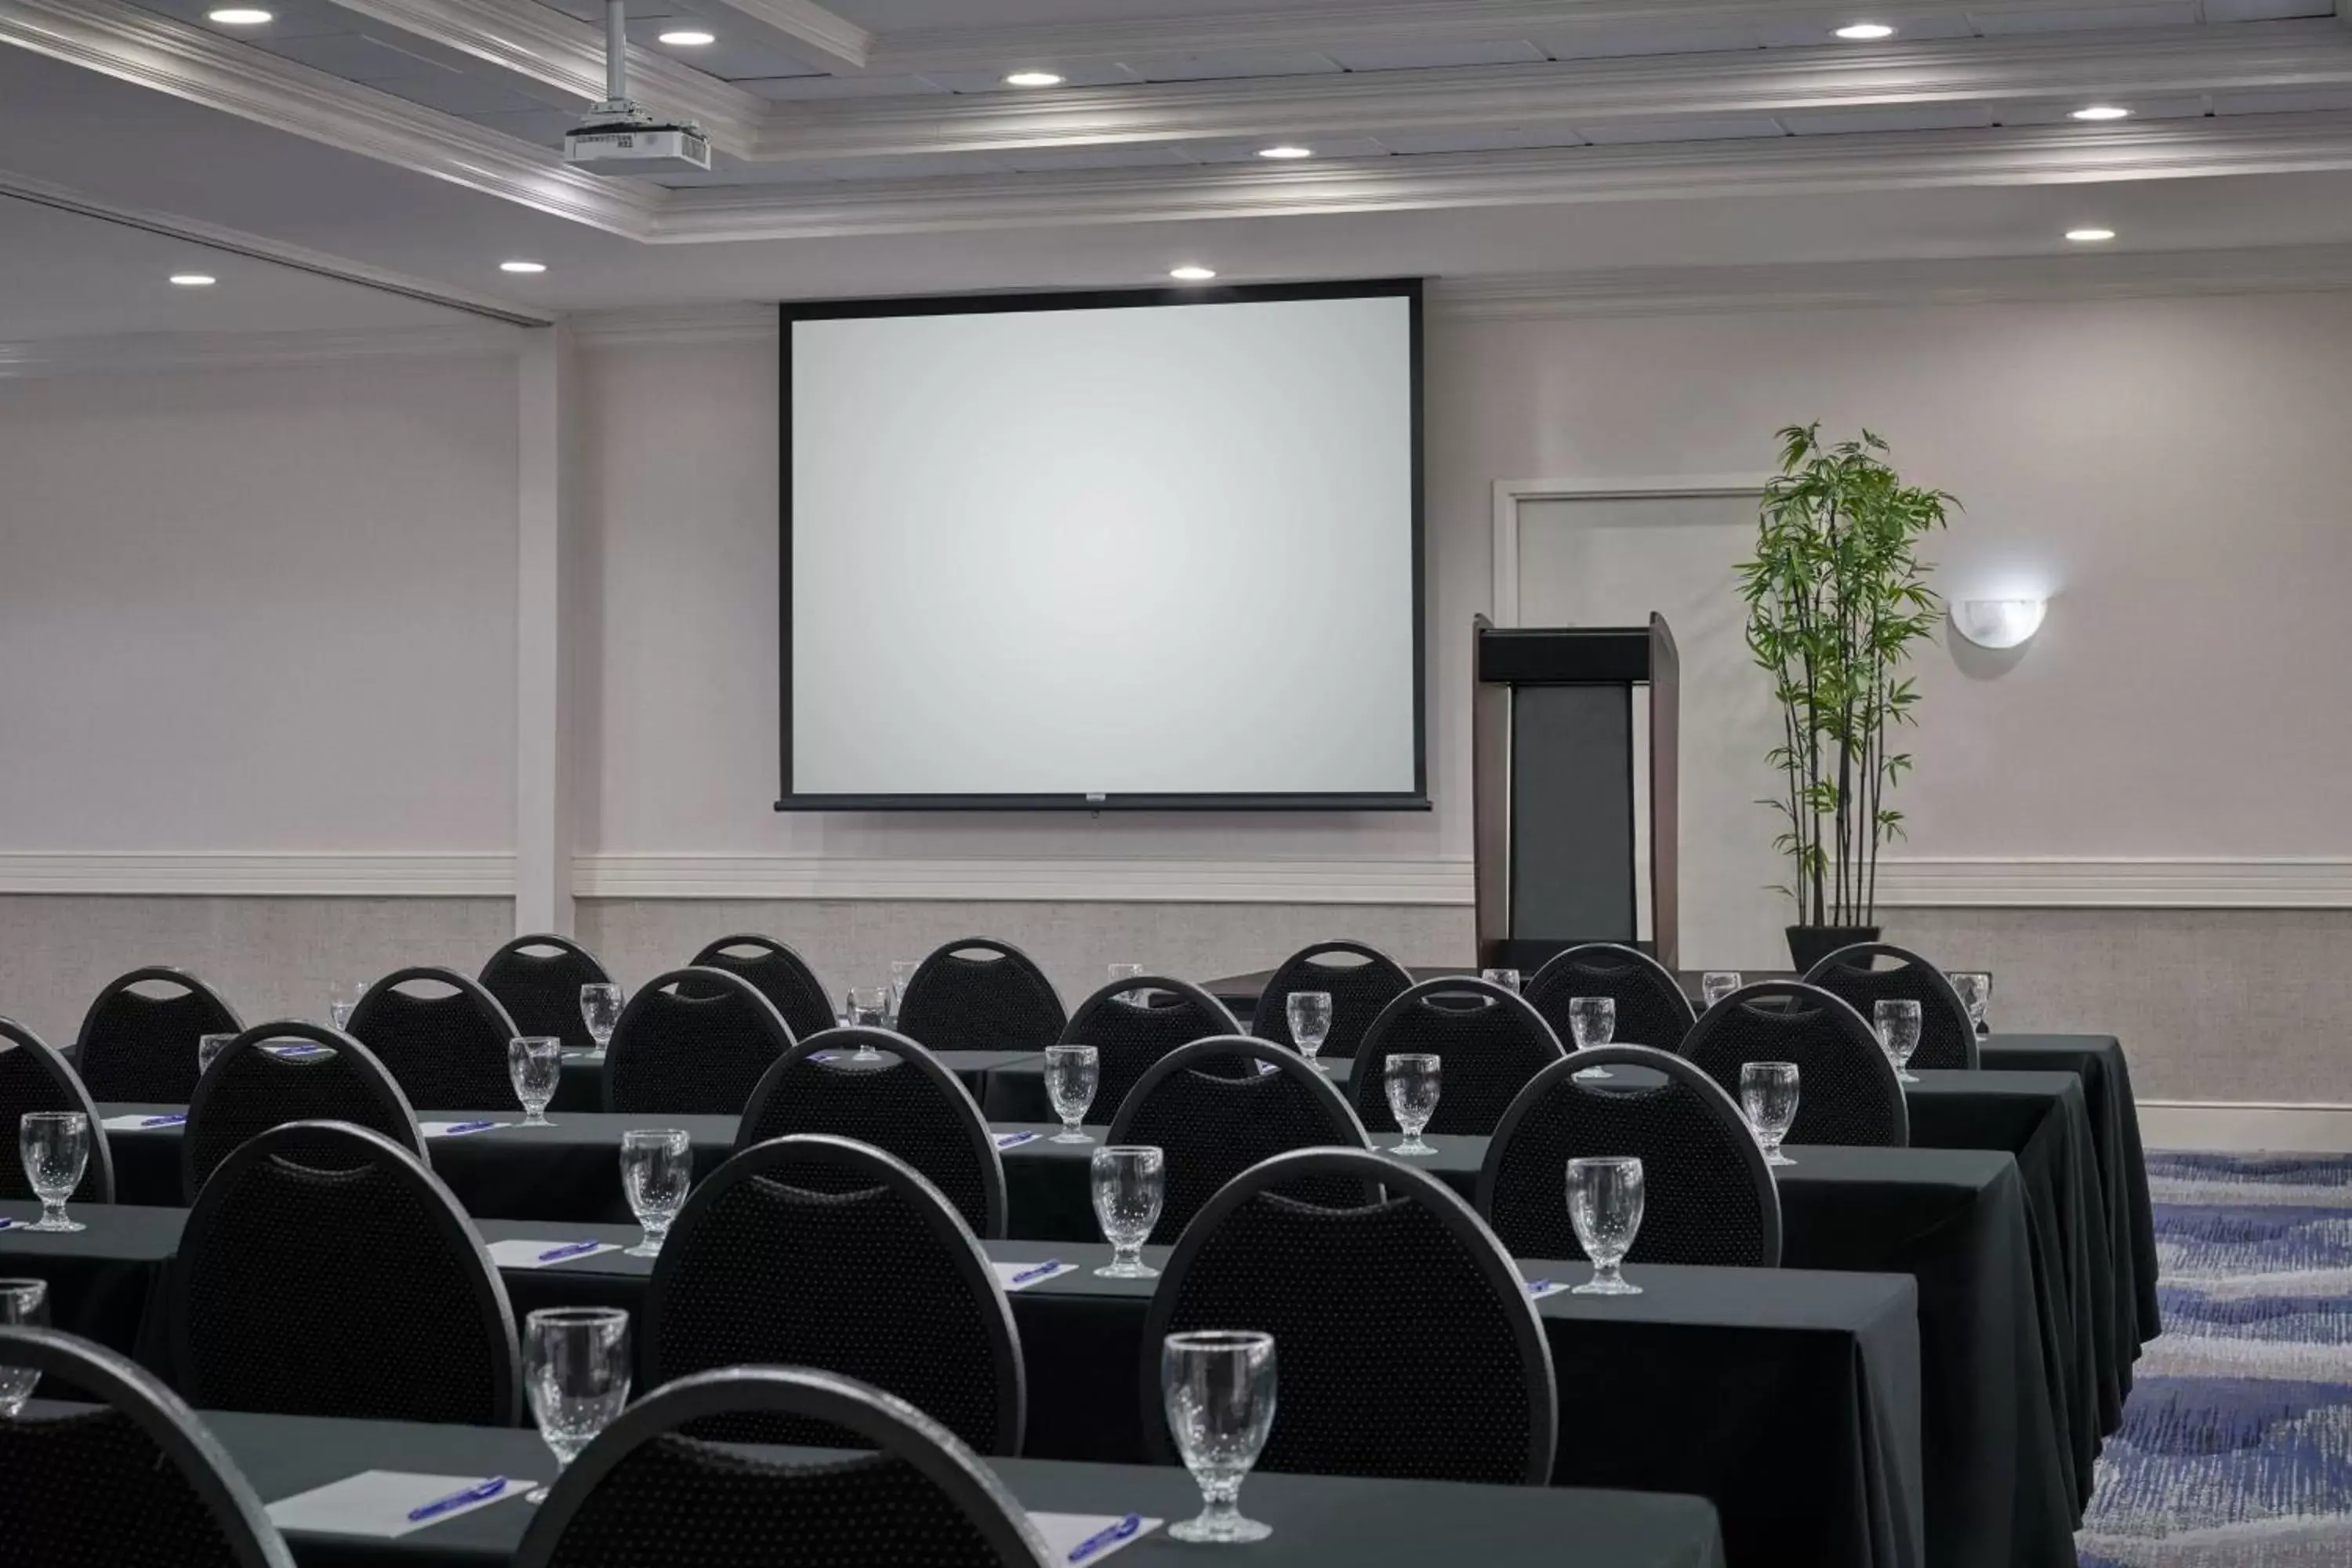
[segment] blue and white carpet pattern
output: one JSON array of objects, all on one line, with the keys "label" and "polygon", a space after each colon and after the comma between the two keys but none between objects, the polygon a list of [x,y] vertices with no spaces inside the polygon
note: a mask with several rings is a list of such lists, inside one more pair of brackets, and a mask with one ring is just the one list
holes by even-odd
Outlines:
[{"label": "blue and white carpet pattern", "polygon": [[2152,1153],[2147,1159],[2159,1258],[2164,1333],[2144,1348],[2122,1423],[2098,1461],[2096,1490],[2077,1542],[2084,1568],[2352,1568],[2352,1157]]}]

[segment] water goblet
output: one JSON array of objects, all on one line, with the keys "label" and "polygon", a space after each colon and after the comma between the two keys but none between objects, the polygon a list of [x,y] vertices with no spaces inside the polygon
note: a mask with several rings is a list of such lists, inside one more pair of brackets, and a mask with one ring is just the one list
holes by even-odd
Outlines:
[{"label": "water goblet", "polygon": [[[1107,965],[1108,979],[1112,982],[1143,977],[1145,972],[1143,964],[1136,963],[1111,963]],[[1134,992],[1116,993],[1117,999],[1133,1005],[1140,1005],[1145,998]]]},{"label": "water goblet", "polygon": [[1967,1012],[1975,1032],[1980,1037],[1990,1034],[1986,1018],[1992,990],[1992,975],[1985,972],[1958,972],[1951,974],[1949,978]]},{"label": "water goblet", "polygon": [[526,1113],[524,1127],[551,1127],[544,1113],[555,1093],[561,1073],[562,1043],[559,1037],[537,1037],[511,1038],[509,1049],[509,1078],[515,1092]]},{"label": "water goblet", "polygon": [[898,1018],[902,1011],[907,988],[919,965],[918,960],[891,960],[889,966],[890,1009],[892,1026],[896,1027]]},{"label": "water goblet", "polygon": [[1626,1295],[1641,1293],[1641,1288],[1624,1279],[1620,1269],[1638,1231],[1643,1212],[1643,1175],[1642,1160],[1629,1155],[1572,1159],[1567,1168],[1567,1194],[1571,1223],[1580,1244],[1595,1267],[1591,1279],[1572,1289],[1576,1294]]},{"label": "water goblet", "polygon": [[1081,1123],[1095,1097],[1099,1080],[1099,1053],[1095,1046],[1080,1044],[1061,1044],[1046,1047],[1044,1056],[1044,1076],[1048,1097],[1065,1130],[1052,1139],[1054,1142],[1081,1144],[1094,1141],[1082,1131]]},{"label": "water goblet", "polygon": [[1486,968],[1481,971],[1480,978],[1485,982],[1500,987],[1516,994],[1521,992],[1521,973],[1515,968]]},{"label": "water goblet", "polygon": [[1332,1026],[1333,999],[1328,991],[1292,992],[1285,999],[1285,1013],[1293,1040],[1301,1053],[1318,1072],[1328,1070],[1317,1057]]},{"label": "water goblet", "polygon": [[667,1234],[686,1202],[691,1184],[692,1163],[690,1137],[686,1131],[674,1129],[625,1130],[620,1147],[621,1171],[625,1195],[645,1233],[639,1244],[627,1249],[627,1256],[657,1257]]},{"label": "water goblet", "polygon": [[606,1051],[623,1009],[624,998],[621,986],[607,983],[583,984],[580,990],[580,1005],[583,1022],[597,1051]]},{"label": "water goblet", "polygon": [[1895,1068],[1899,1082],[1913,1083],[1922,1081],[1909,1071],[1906,1065],[1919,1044],[1922,1026],[1922,1007],[1916,1000],[1882,999],[1874,1004],[1873,1016],[1874,1028],[1885,1052]]},{"label": "water goblet", "polygon": [[[630,1385],[629,1313],[618,1308],[551,1308],[530,1311],[525,1320],[524,1344],[526,1392],[541,1436],[562,1468],[567,1467],[626,1405]],[[525,1495],[528,1502],[544,1502],[551,1489],[542,1485]]]},{"label": "water goblet", "polygon": [[89,1117],[81,1111],[38,1111],[24,1113],[20,1121],[20,1158],[29,1184],[43,1206],[42,1216],[27,1229],[50,1233],[80,1232],[86,1226],[67,1217],[67,1202],[81,1180],[90,1151]]},{"label": "water goblet", "polygon": [[1113,1260],[1093,1271],[1098,1277],[1124,1279],[1155,1278],[1160,1271],[1143,1263],[1139,1253],[1158,1221],[1164,1197],[1165,1156],[1157,1146],[1129,1145],[1097,1148],[1091,1160],[1093,1203],[1101,1229],[1113,1248]]},{"label": "water goblet", "polygon": [[1722,971],[1705,972],[1702,977],[1702,994],[1706,1007],[1712,1007],[1738,989],[1744,984],[1740,972]]},{"label": "water goblet", "polygon": [[[0,1325],[42,1327],[47,1322],[47,1285],[42,1279],[0,1279]],[[40,1375],[34,1368],[0,1366],[0,1420],[13,1419],[29,1400]]]},{"label": "water goblet", "polygon": [[[850,1027],[885,1029],[890,1027],[889,994],[886,986],[856,986],[847,992],[846,1023]],[[867,1061],[881,1059],[882,1055],[870,1041],[861,1038],[850,1059]]]},{"label": "water goblet", "polygon": [[1168,1335],[1162,1343],[1161,1379],[1165,1416],[1181,1457],[1202,1492],[1205,1506],[1200,1516],[1171,1525],[1170,1536],[1187,1542],[1243,1542],[1265,1539],[1272,1528],[1238,1513],[1237,1493],[1268,1437],[1276,1405],[1276,1352],[1273,1336],[1263,1332],[1205,1331]]},{"label": "water goblet", "polygon": [[1384,1060],[1385,1089],[1391,1113],[1404,1135],[1404,1140],[1388,1152],[1411,1156],[1435,1154],[1437,1149],[1423,1141],[1422,1133],[1433,1118],[1440,1098],[1442,1068],[1441,1057],[1423,1053],[1389,1054]]},{"label": "water goblet", "polygon": [[[1575,1049],[1583,1050],[1612,1043],[1616,1014],[1613,998],[1580,996],[1571,998],[1569,1004],[1569,1018]],[[1581,1078],[1607,1079],[1612,1076],[1605,1068],[1593,1068],[1578,1074]]]},{"label": "water goblet", "polygon": [[336,985],[331,992],[331,1018],[332,1026],[338,1030],[347,1029],[350,1019],[359,1002],[362,999],[370,986],[365,982]]},{"label": "water goblet", "polygon": [[197,1051],[199,1077],[208,1070],[211,1065],[236,1037],[234,1033],[212,1033],[200,1035]]},{"label": "water goblet", "polygon": [[1801,1079],[1797,1063],[1760,1061],[1743,1064],[1740,1076],[1740,1097],[1745,1116],[1769,1166],[1789,1166],[1797,1163],[1780,1152],[1781,1144],[1792,1125],[1799,1108]]}]

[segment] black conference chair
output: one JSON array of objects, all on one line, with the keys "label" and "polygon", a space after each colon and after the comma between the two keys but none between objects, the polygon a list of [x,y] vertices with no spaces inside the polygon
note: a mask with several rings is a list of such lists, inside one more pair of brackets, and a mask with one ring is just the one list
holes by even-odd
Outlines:
[{"label": "black conference chair", "polygon": [[[153,965],[133,970],[109,983],[93,1001],[82,1022],[74,1056],[77,1070],[95,1100],[185,1104],[196,1080],[198,1043],[205,1034],[238,1032],[244,1027],[234,1010],[206,983],[180,969]],[[144,985],[166,994],[155,995],[134,988]]]},{"label": "black conference chair", "polygon": [[[1007,1227],[1006,1180],[994,1142],[980,1109],[958,1078],[917,1042],[879,1028],[840,1027],[812,1036],[788,1050],[761,1079],[744,1110],[734,1148],[739,1152],[779,1137],[803,1133],[832,1134],[866,1143],[898,1157],[940,1189],[976,1235],[1001,1239]],[[866,1044],[884,1054],[879,1061],[855,1061],[851,1054]]]},{"label": "black conference chair", "polygon": [[1527,1000],[1542,1016],[1565,1047],[1574,1041],[1568,1004],[1576,997],[1604,996],[1614,1002],[1615,1024],[1611,1043],[1642,1045],[1669,1051],[1678,1050],[1696,1018],[1694,1008],[1673,973],[1646,953],[1615,943],[1591,943],[1566,949],[1543,964],[1522,988]]},{"label": "black conference chair", "polygon": [[[170,1273],[170,1347],[176,1387],[204,1408],[502,1426],[514,1425],[523,1405],[515,1322],[503,1283],[455,1197],[418,1159],[379,1133],[347,1124],[297,1122],[259,1134],[234,1152],[208,1178],[189,1214]],[[302,1163],[332,1142],[328,1169]]]},{"label": "black conference chair", "polygon": [[[514,1558],[516,1568],[708,1568],[785,1562],[824,1568],[1045,1568],[1053,1560],[1019,1502],[952,1433],[914,1406],[856,1380],[803,1367],[741,1366],[689,1376],[664,1385],[622,1414],[563,1472],[533,1516]],[[786,1456],[717,1448],[685,1433],[745,1419],[841,1431],[874,1453],[846,1461],[837,1455]]]},{"label": "black conference chair", "polygon": [[[1353,1058],[1365,1031],[1388,1004],[1413,984],[1410,973],[1393,959],[1370,945],[1351,941],[1339,940],[1315,943],[1288,957],[1275,972],[1261,993],[1248,1031],[1256,1037],[1295,1047],[1286,1012],[1287,996],[1297,992],[1324,992],[1332,997],[1330,1029],[1318,1054],[1320,1059]],[[1330,963],[1332,956],[1351,957],[1355,962]]]},{"label": "black conference chair", "polygon": [[617,1021],[607,1052],[604,1082],[605,1110],[631,1114],[740,1114],[762,1077],[794,1043],[793,1035],[772,1004],[747,980],[724,971],[691,967],[669,971],[652,979],[629,1000]]},{"label": "black conference chair", "polygon": [[1917,953],[1891,944],[1877,942],[1850,945],[1828,954],[1805,975],[1805,981],[1845,1000],[1866,1020],[1872,1018],[1874,1003],[1883,1000],[1911,1000],[1920,1004],[1922,1026],[1920,1039],[1908,1066],[1915,1069],[1975,1069],[1979,1066],[1979,1041],[1966,1006],[1945,973]]},{"label": "black conference chair", "polygon": [[[692,1194],[662,1248],[646,1302],[643,1366],[655,1387],[691,1373],[752,1363],[803,1364],[866,1380],[911,1403],[980,1452],[1017,1455],[1024,1425],[1023,1354],[1007,1298],[973,1234],[940,1191],[897,1157],[871,1146],[828,1135],[782,1137],[735,1154]],[[838,1443],[838,1437],[808,1427],[750,1422],[709,1434],[759,1441]]]},{"label": "black conference chair", "polygon": [[57,1415],[27,1412],[0,1426],[0,1563],[64,1568],[292,1568],[296,1561],[268,1516],[263,1502],[193,1411],[157,1378],[122,1355],[63,1332],[22,1326],[0,1326],[0,1364],[30,1370],[76,1394],[77,1405]]},{"label": "black conference chair", "polygon": [[1489,1134],[1528,1080],[1564,1054],[1552,1030],[1524,999],[1496,984],[1467,977],[1434,979],[1416,984],[1392,1001],[1367,1031],[1359,1050],[1349,1099],[1365,1127],[1378,1131],[1396,1128],[1386,1095],[1384,1059],[1388,1054],[1434,1054],[1442,1058],[1439,1104],[1426,1131],[1443,1134]]},{"label": "black conference chair", "polygon": [[1169,977],[1150,975],[1109,982],[1080,1004],[1060,1034],[1060,1043],[1094,1045],[1099,1053],[1097,1089],[1086,1120],[1092,1123],[1111,1121],[1129,1092],[1150,1067],[1182,1046],[1208,1037],[1242,1036],[1243,1030],[1229,1010],[1200,986]]},{"label": "black conference chair", "polygon": [[899,1005],[897,1030],[936,1052],[957,1049],[1037,1051],[1057,1039],[1066,1020],[1063,1005],[1050,980],[1025,953],[1007,943],[973,936],[947,942],[925,958],[910,978]]},{"label": "black conference chair", "polygon": [[774,1005],[796,1038],[804,1038],[836,1026],[839,1011],[811,966],[791,946],[755,932],[728,936],[708,945],[691,960],[692,966],[722,969],[748,981]]},{"label": "black conference chair", "polygon": [[1682,1052],[1730,1096],[1738,1096],[1740,1068],[1753,1061],[1788,1061],[1799,1067],[1799,1110],[1786,1142],[1796,1144],[1904,1147],[1908,1143],[1907,1106],[1895,1071],[1870,1025],[1844,1001],[1817,987],[1799,982],[1769,981],[1743,985],[1710,1008],[1694,1026]]},{"label": "black conference chair", "polygon": [[516,1102],[509,1068],[509,1047],[520,1032],[502,1005],[477,981],[444,966],[411,966],[393,972],[372,985],[355,1005],[343,1031],[367,1047],[396,1080],[414,1107],[430,1110],[472,1110],[508,1106]]},{"label": "black conference chair", "polygon": [[[1265,1470],[1538,1485],[1549,1481],[1557,1436],[1557,1391],[1546,1335],[1517,1268],[1473,1210],[1434,1177],[1366,1151],[1323,1149],[1276,1155],[1233,1181],[1193,1219],[1170,1258],[1143,1324],[1142,1391],[1147,1449],[1156,1463],[1178,1458],[1161,1419],[1160,1345],[1168,1332],[1244,1328],[1271,1332],[1276,1344],[1279,1410],[1257,1468]],[[1303,1178],[1351,1180],[1385,1188],[1385,1201],[1347,1208],[1328,1208],[1285,1194]]]},{"label": "black conference chair", "polygon": [[27,1027],[0,1016],[0,1198],[28,1200],[36,1197],[16,1152],[7,1147],[5,1139],[16,1132],[25,1113],[42,1111],[79,1111],[89,1119],[89,1152],[84,1173],[68,1203],[110,1204],[115,1200],[114,1169],[107,1134],[93,1100],[69,1063]]},{"label": "black conference chair", "polygon": [[[430,1163],[414,1110],[388,1070],[359,1041],[331,1028],[295,1019],[249,1028],[226,1046],[195,1087],[182,1140],[182,1171],[184,1197],[193,1205],[207,1178],[234,1151],[262,1132],[293,1122],[345,1123],[377,1131],[422,1163]],[[329,1135],[305,1147],[280,1145],[281,1156],[304,1166],[332,1170],[335,1160],[354,1151],[340,1135]],[[324,1048],[291,1056],[268,1047],[283,1043]],[[362,1163],[373,1156],[362,1149]]]},{"label": "black conference chair", "polygon": [[[1105,1141],[1111,1145],[1159,1145],[1165,1152],[1163,1204],[1153,1238],[1165,1242],[1180,1235],[1199,1211],[1233,1178],[1275,1154],[1303,1148],[1370,1146],[1364,1128],[1333,1084],[1294,1051],[1273,1043],[1234,1035],[1183,1045],[1146,1069],[1122,1101]],[[1361,1184],[1323,1181],[1291,1194],[1338,1205],[1368,1201]]]},{"label": "black conference chair", "polygon": [[579,994],[584,985],[611,984],[611,976],[598,959],[574,940],[553,932],[519,936],[499,947],[482,966],[479,983],[504,1006],[520,1036],[560,1038],[568,1048],[593,1049],[595,1042],[587,1029]]},{"label": "black conference chair", "polygon": [[[1718,1085],[1693,1064],[1666,1051],[1630,1045],[1596,1047],[1556,1063],[1531,1080],[1499,1122],[1478,1178],[1476,1208],[1515,1258],[1572,1258],[1585,1257],[1568,1214],[1564,1173],[1569,1161],[1577,1157],[1635,1155],[1643,1165],[1645,1209],[1628,1262],[1775,1268],[1780,1256],[1781,1221],[1776,1183],[1740,1110]],[[1580,1081],[1574,1075],[1591,1067],[1646,1070],[1616,1072],[1607,1080]]]}]

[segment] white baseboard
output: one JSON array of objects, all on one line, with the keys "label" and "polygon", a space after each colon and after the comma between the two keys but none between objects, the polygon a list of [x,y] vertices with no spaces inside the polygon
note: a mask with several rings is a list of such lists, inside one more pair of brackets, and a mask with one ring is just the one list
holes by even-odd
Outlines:
[{"label": "white baseboard", "polygon": [[513,858],[510,854],[176,853],[60,853],[0,852],[0,894],[168,896],[443,897],[510,897],[513,892]]},{"label": "white baseboard", "polygon": [[2019,908],[2235,909],[2352,908],[2352,859],[2311,858],[1887,858],[1880,864],[1876,900],[1882,908],[2015,907]]},{"label": "white baseboard", "polygon": [[2241,1152],[2280,1152],[2352,1153],[2352,1105],[2139,1100],[2137,1109],[2143,1143],[2148,1149]]},{"label": "white baseboard", "polygon": [[588,855],[574,858],[573,896],[584,899],[730,899],[1186,903],[1270,903],[1469,906],[1474,899],[1469,859],[1265,860],[1152,859],[1101,858],[918,859],[787,856]]}]

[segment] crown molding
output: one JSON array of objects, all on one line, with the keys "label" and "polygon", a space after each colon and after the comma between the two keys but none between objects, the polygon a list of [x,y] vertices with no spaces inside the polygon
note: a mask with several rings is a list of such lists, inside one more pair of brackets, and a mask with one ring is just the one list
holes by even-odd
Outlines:
[{"label": "crown molding", "polygon": [[580,174],[547,151],[116,0],[0,0],[0,42],[562,217],[631,237],[646,238],[664,204],[658,188]]},{"label": "crown molding", "polygon": [[1907,307],[2050,300],[2352,291],[2352,246],[2307,246],[2241,250],[2063,255],[1633,269],[1442,281],[1433,292],[1430,309],[1443,319],[1464,321],[1900,306]]},{"label": "crown molding", "polygon": [[1091,858],[922,859],[740,855],[724,856],[583,855],[573,859],[573,893],[579,899],[730,899],[1213,903],[1467,905],[1472,901],[1472,868],[1468,858],[1417,860],[1213,860]]},{"label": "crown molding", "polygon": [[715,0],[716,4],[761,24],[801,45],[813,62],[832,69],[861,70],[870,64],[876,36],[847,18],[811,0]]},{"label": "crown molding", "polygon": [[2083,41],[2023,38],[1969,39],[1869,49],[1790,48],[1722,55],[1667,56],[1121,86],[1035,93],[772,104],[750,156],[761,162],[944,154],[1328,134],[1365,135],[1498,125],[1565,127],[1954,103],[2080,101],[2089,89],[2120,98],[2272,88],[2310,89],[2352,85],[2352,33],[2325,19],[2234,29],[2183,28],[2134,35],[2126,48],[2109,37]]},{"label": "crown molding", "polygon": [[248,853],[46,853],[0,851],[0,894],[78,895],[383,897],[510,897],[513,889],[513,856],[502,853],[435,854]]},{"label": "crown molding", "polygon": [[2336,909],[2352,908],[2352,858],[2158,858],[2050,859],[1911,858],[1881,860],[1875,901],[1881,908],[1912,908]]},{"label": "crown molding", "polygon": [[520,353],[523,330],[483,324],[411,328],[299,330],[261,332],[99,334],[0,343],[0,379],[83,374],[298,367],[368,360],[514,356]]},{"label": "crown molding", "polygon": [[598,349],[702,343],[773,343],[781,337],[778,307],[772,303],[719,301],[709,303],[647,308],[583,314],[566,318],[575,343],[584,348]]}]

